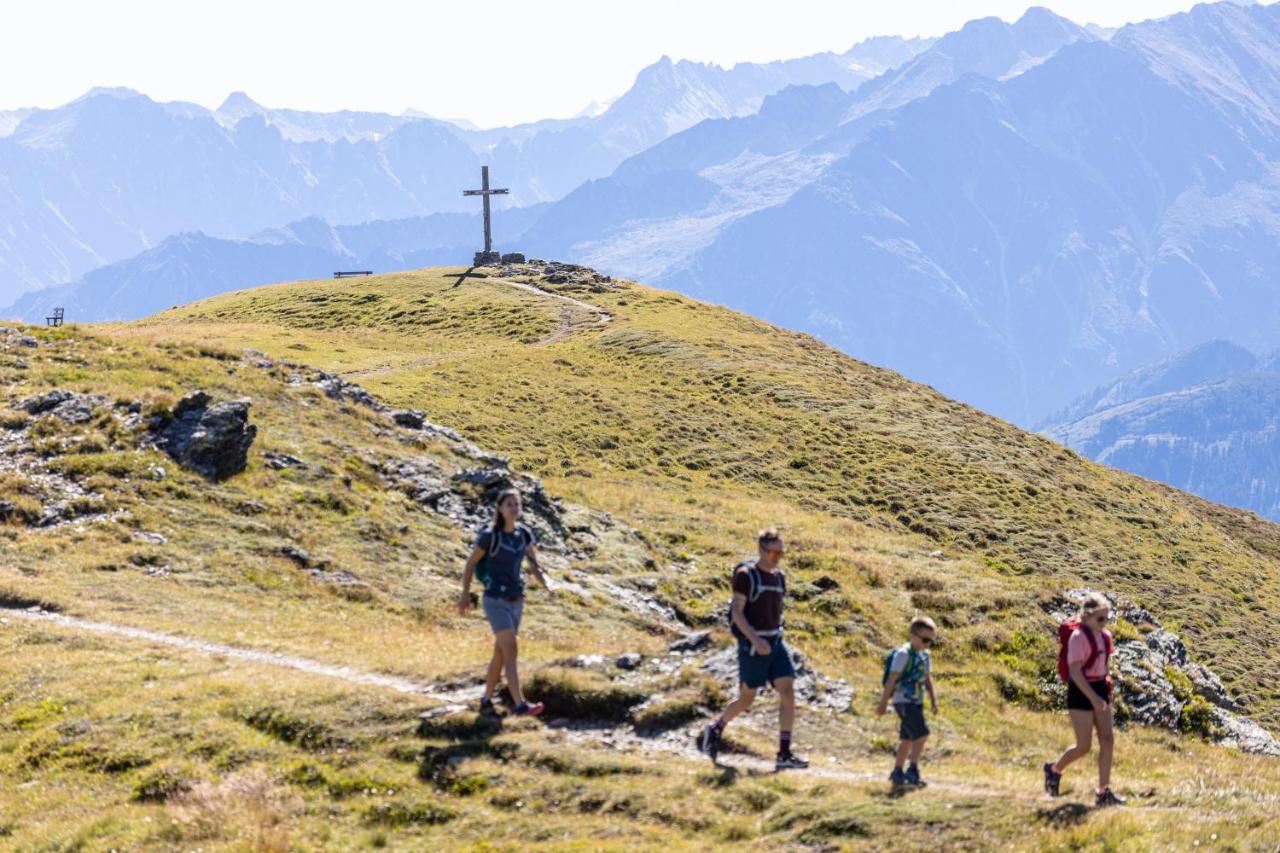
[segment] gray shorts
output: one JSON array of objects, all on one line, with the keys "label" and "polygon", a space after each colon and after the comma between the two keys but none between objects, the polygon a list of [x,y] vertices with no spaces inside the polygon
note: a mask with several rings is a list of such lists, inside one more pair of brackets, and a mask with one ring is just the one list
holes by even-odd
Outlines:
[{"label": "gray shorts", "polygon": [[482,595],[482,602],[485,615],[492,630],[495,635],[505,630],[510,630],[514,633],[518,633],[522,615],[524,599],[520,597],[513,601],[489,595]]}]

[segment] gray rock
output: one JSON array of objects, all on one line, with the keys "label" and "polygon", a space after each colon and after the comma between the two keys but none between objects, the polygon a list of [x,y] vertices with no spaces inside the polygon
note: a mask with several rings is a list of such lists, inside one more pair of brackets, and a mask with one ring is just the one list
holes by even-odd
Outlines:
[{"label": "gray rock", "polygon": [[644,659],[642,654],[635,652],[621,654],[615,661],[615,665],[619,668],[625,670],[635,670],[640,666]]},{"label": "gray rock", "polygon": [[[1185,704],[1179,698],[1169,677],[1169,671],[1180,672],[1189,679],[1196,692],[1213,706],[1213,721],[1220,733],[1218,739],[1221,744],[1258,754],[1280,755],[1280,741],[1252,720],[1238,714],[1241,705],[1233,700],[1217,675],[1204,665],[1194,661],[1182,638],[1160,626],[1159,621],[1150,611],[1128,602],[1119,602],[1109,597],[1116,615],[1147,631],[1141,640],[1117,641],[1113,664],[1119,694],[1138,723],[1174,729],[1178,727]],[[1091,590],[1075,589],[1048,606],[1047,611],[1058,620],[1074,617],[1074,608]]]},{"label": "gray rock", "polygon": [[161,534],[152,532],[141,531],[137,531],[132,534],[132,540],[151,544],[162,545],[167,543],[167,538]]},{"label": "gray rock", "polygon": [[397,425],[412,429],[422,429],[425,422],[425,413],[417,410],[399,410],[391,412],[390,416]]},{"label": "gray rock", "polygon": [[31,348],[35,348],[39,346],[39,341],[35,338],[28,336],[22,336],[18,338],[17,344],[21,346]]},{"label": "gray rock", "polygon": [[28,398],[21,401],[17,404],[18,408],[32,415],[39,415],[50,411],[75,397],[74,393],[60,389],[54,389],[43,394]]},{"label": "gray rock", "polygon": [[313,565],[313,560],[310,554],[302,548],[287,544],[280,547],[279,552],[281,555],[291,560],[304,569]]},{"label": "gray rock", "polygon": [[670,651],[681,653],[701,651],[711,645],[711,630],[701,630],[686,634],[669,646]]},{"label": "gray rock", "polygon": [[223,480],[244,470],[247,463],[247,453],[256,435],[256,427],[248,422],[249,400],[228,401],[210,405],[211,397],[204,391],[194,391],[183,397],[175,407],[172,421],[156,425],[155,443],[180,465],[213,480]]},{"label": "gray rock", "polygon": [[389,407],[379,401],[365,389],[338,376],[319,370],[311,381],[332,399],[350,402],[378,411],[386,411]]},{"label": "gray rock", "polygon": [[303,460],[288,454],[281,453],[274,451],[265,451],[264,456],[267,467],[277,470],[282,470],[288,468],[305,466]]}]

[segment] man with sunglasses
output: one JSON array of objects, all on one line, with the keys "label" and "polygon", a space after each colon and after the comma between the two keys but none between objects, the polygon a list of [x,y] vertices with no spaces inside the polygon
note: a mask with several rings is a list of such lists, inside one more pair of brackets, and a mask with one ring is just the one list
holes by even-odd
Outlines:
[{"label": "man with sunglasses", "polygon": [[768,528],[758,534],[758,557],[735,566],[732,582],[733,597],[730,607],[731,632],[737,637],[740,684],[739,697],[729,704],[715,722],[707,726],[699,742],[700,749],[716,761],[724,728],[735,717],[749,710],[759,689],[767,683],[772,684],[779,696],[780,742],[775,764],[776,770],[808,768],[808,762],[791,751],[791,735],[795,717],[794,668],[790,652],[782,638],[785,577],[779,565],[786,551],[784,541],[776,529]]},{"label": "man with sunglasses", "polygon": [[[924,717],[924,696],[927,691],[933,713],[937,715],[937,704],[932,681],[930,649],[936,637],[936,625],[930,617],[918,615],[910,622],[910,641],[892,651],[887,658],[883,693],[877,709],[877,715],[885,715],[890,699],[900,720],[900,742],[895,754],[895,766],[889,779],[896,788],[905,785],[923,786],[918,764],[930,731]],[[904,766],[909,759],[911,765],[904,771]]]}]

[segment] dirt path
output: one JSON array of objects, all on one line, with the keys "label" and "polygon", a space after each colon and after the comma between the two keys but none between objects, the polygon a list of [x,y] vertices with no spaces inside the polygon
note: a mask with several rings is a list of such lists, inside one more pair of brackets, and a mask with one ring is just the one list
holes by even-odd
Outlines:
[{"label": "dirt path", "polygon": [[[530,345],[537,347],[544,347],[556,343],[574,335],[606,327],[614,318],[612,314],[590,303],[568,296],[543,290],[525,282],[498,278],[490,278],[486,281],[533,293],[546,298],[562,301],[558,326],[553,332]],[[414,370],[457,358],[477,356],[505,348],[506,344],[495,344],[491,346],[467,349],[446,353],[439,353],[419,359],[400,364],[386,364],[375,367],[344,372],[339,374],[345,378],[359,378],[381,375],[395,371]],[[580,313],[575,308],[590,312],[594,316],[589,320],[580,319]]]},{"label": "dirt path", "polygon": [[[37,608],[21,609],[0,607],[0,617],[53,625],[75,631],[119,637],[239,661],[289,669],[359,685],[377,687],[403,693],[422,695],[449,704],[473,704],[480,696],[480,686],[443,686],[331,664],[295,656],[197,640],[167,633],[79,618]],[[707,762],[693,743],[693,730],[653,737],[640,737],[628,725],[610,728],[587,727],[566,729],[569,739],[585,746],[600,746],[640,753],[660,752],[696,762]],[[721,766],[740,772],[774,773],[773,762],[747,755],[729,755],[721,759]],[[877,782],[880,776],[867,772],[855,772],[817,766],[805,771],[808,775],[836,781]],[[1008,796],[1006,791],[971,786],[948,782],[939,782],[930,786],[955,793],[985,796]]]},{"label": "dirt path", "polygon": [[0,608],[0,616],[52,624],[77,631],[122,637],[231,659],[292,669],[315,675],[339,679],[351,683],[388,689],[403,693],[416,693],[436,696],[435,690],[429,685],[394,676],[366,672],[350,668],[283,654],[213,643],[155,631],[88,620],[36,608],[26,609]]},{"label": "dirt path", "polygon": [[[480,697],[479,685],[447,685],[424,683],[401,677],[365,671],[294,656],[198,640],[162,632],[89,620],[37,608],[0,607],[0,618],[48,624],[75,631],[125,638],[238,661],[290,669],[359,685],[421,695],[453,706],[470,706]],[[677,757],[692,764],[708,762],[695,746],[696,727],[651,737],[640,736],[628,725],[612,727],[570,726],[563,729],[570,741],[582,746],[642,754],[660,753]],[[974,785],[961,782],[940,779],[930,780],[928,789],[966,796],[991,797],[1024,801],[1030,804],[1052,802],[1035,792]],[[844,782],[885,782],[884,774],[865,771],[843,770],[819,763],[802,772],[805,776]],[[774,774],[773,762],[752,755],[727,754],[717,764],[726,773]],[[1131,806],[1143,810],[1194,811],[1199,815],[1213,814],[1181,807],[1131,802]],[[1068,801],[1059,807],[1073,806]]]}]

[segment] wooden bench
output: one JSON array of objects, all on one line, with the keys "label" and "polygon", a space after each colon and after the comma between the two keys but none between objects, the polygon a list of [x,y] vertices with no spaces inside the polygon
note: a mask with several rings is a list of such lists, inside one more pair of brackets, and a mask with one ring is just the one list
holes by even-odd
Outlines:
[{"label": "wooden bench", "polygon": [[63,325],[64,319],[64,308],[60,307],[53,308],[53,315],[46,317],[46,325],[53,327],[58,327]]},{"label": "wooden bench", "polygon": [[370,276],[374,273],[369,270],[359,270],[355,271],[334,271],[334,279],[339,279],[348,277],[365,276]]}]

